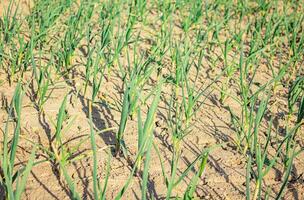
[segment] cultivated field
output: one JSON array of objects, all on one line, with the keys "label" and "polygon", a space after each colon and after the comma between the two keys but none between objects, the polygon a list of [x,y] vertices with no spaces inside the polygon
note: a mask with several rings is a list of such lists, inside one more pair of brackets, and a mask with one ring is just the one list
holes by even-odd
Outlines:
[{"label": "cultivated field", "polygon": [[304,0],[150,0],[0,0],[0,181],[0,199],[16,200],[21,199],[167,199],[222,199],[231,200],[304,199]]}]

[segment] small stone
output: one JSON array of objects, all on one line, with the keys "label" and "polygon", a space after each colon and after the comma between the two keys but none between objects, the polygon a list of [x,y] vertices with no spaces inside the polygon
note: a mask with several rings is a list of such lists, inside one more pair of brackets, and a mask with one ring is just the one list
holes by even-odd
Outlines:
[{"label": "small stone", "polygon": [[243,163],[241,159],[239,159],[235,162],[237,162],[237,165],[242,165]]}]

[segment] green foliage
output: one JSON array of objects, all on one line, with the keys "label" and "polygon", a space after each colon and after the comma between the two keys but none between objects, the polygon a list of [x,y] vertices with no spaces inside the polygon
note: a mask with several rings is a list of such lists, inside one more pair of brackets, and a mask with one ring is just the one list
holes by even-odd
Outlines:
[{"label": "green foliage", "polygon": [[[0,184],[4,189],[6,199],[21,199],[33,166],[46,161],[50,162],[58,179],[67,186],[71,199],[83,199],[77,177],[71,176],[71,165],[84,158],[91,163],[92,176],[87,181],[93,199],[108,199],[110,173],[113,160],[127,163],[130,170],[125,183],[114,199],[122,199],[135,178],[140,181],[141,200],[153,198],[149,188],[152,165],[159,161],[163,182],[166,186],[165,199],[189,199],[202,198],[197,192],[213,149],[218,146],[208,146],[196,151],[195,159],[189,159],[185,168],[181,169],[185,149],[194,130],[204,131],[208,129],[205,118],[210,115],[216,134],[221,134],[222,124],[213,119],[218,113],[213,114],[205,107],[206,103],[215,113],[219,111],[230,114],[231,121],[226,124],[227,142],[246,163],[246,185],[239,187],[246,192],[246,199],[283,199],[293,171],[295,158],[304,151],[299,144],[304,116],[304,96],[303,59],[304,37],[303,31],[304,13],[300,1],[219,1],[182,0],[177,1],[161,0],[150,1],[142,0],[87,1],[57,0],[36,0],[29,6],[28,13],[24,12],[20,1],[9,0],[0,18],[0,87],[16,88],[10,104],[3,93],[1,108],[9,113],[3,131],[3,142],[0,153]],[[32,105],[37,110],[39,119],[48,134],[48,147],[21,134],[22,126],[23,107],[31,109]],[[76,124],[76,115],[71,117],[68,108],[78,106],[78,99],[89,123],[87,129],[76,132],[70,128]],[[16,162],[22,139],[34,145],[29,157],[21,168]],[[281,165],[283,178],[277,186],[269,185],[264,178],[276,167]],[[114,130],[112,144],[106,142],[105,147],[100,147],[98,137],[110,130]],[[55,118],[51,113],[52,107],[48,105],[50,99],[62,101]],[[163,149],[159,147],[158,137],[165,137],[169,155],[163,155]],[[37,148],[46,160],[35,162]],[[54,91],[64,89],[65,97],[54,96]],[[73,142],[65,140],[68,132],[75,133]],[[131,146],[126,134],[136,134]],[[84,152],[80,152],[81,147],[87,140],[90,144]],[[24,92],[32,102],[21,103]],[[102,149],[106,149],[107,159],[100,158]],[[126,130],[133,121],[138,129]],[[118,156],[122,152],[125,157],[112,159],[112,152]],[[179,184],[187,184],[183,191],[177,191]],[[98,171],[102,166],[101,160],[107,160],[103,171]],[[112,115],[112,111],[117,112],[103,123],[103,118]],[[52,123],[53,127],[48,127],[48,119]],[[111,120],[118,124],[112,127]],[[199,140],[205,139],[198,134]],[[276,187],[277,195],[272,191]],[[129,149],[135,144],[137,148]],[[278,105],[281,111],[276,111]]]}]

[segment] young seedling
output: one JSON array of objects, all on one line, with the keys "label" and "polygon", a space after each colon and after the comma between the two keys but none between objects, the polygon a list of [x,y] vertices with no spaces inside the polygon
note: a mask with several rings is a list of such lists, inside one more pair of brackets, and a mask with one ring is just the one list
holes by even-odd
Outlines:
[{"label": "young seedling", "polygon": [[195,198],[194,193],[196,190],[199,180],[201,179],[207,165],[208,156],[209,152],[206,152],[204,156],[202,156],[199,166],[199,169],[195,176],[191,179],[191,181],[187,188],[183,198],[184,200],[188,200],[193,199]]},{"label": "young seedling", "polygon": [[223,54],[224,58],[224,67],[226,70],[226,75],[225,79],[222,84],[221,89],[220,97],[220,101],[223,103],[227,97],[227,94],[229,94],[229,83],[232,78],[234,73],[235,73],[237,67],[233,64],[228,63],[228,59],[229,53],[232,49],[232,41],[227,39],[225,42],[224,47],[224,49],[222,49]]},{"label": "young seedling", "polygon": [[51,67],[54,66],[54,61],[52,56],[46,65],[47,66],[43,66],[41,62],[42,58],[41,52],[40,50],[39,61],[39,66],[37,66],[37,63],[33,57],[32,58],[33,77],[33,81],[32,83],[34,88],[34,81],[35,81],[37,88],[35,96],[37,99],[37,105],[39,112],[43,111],[43,106],[45,103],[49,98],[52,93],[53,89],[51,92],[48,92],[52,83],[51,76]]},{"label": "young seedling", "polygon": [[[124,90],[123,98],[120,122],[118,131],[116,135],[116,144],[115,151],[117,155],[121,149],[121,145],[124,149],[125,148],[123,140],[123,135],[125,130],[128,117],[132,117],[136,112],[139,105],[141,96],[141,92],[143,89],[153,70],[154,69],[150,66],[151,60],[149,56],[145,61],[143,55],[139,59],[134,55],[133,68],[130,61],[130,57],[128,55],[128,69],[127,74],[129,74],[129,80],[127,76],[124,79],[125,92]],[[134,53],[136,52],[134,49]]]},{"label": "young seedling", "polygon": [[138,15],[139,21],[143,21],[144,22],[146,21],[146,17],[145,15],[147,11],[147,0],[139,0],[135,1],[134,5],[136,12],[137,17]]},{"label": "young seedling", "polygon": [[303,106],[304,106],[302,102],[303,102],[304,94],[304,77],[298,77],[292,84],[288,94],[288,101],[289,115],[291,115],[293,113],[296,105],[298,101],[299,103],[299,108],[297,118],[297,123],[301,122],[301,121],[303,118]]},{"label": "young seedling", "polygon": [[110,158],[111,153],[109,153],[109,156],[107,161],[106,174],[105,181],[103,187],[101,187],[98,177],[97,171],[98,165],[98,158],[97,153],[98,153],[95,136],[95,132],[93,127],[92,114],[92,102],[90,102],[89,105],[89,113],[90,133],[90,139],[92,148],[93,156],[93,189],[94,199],[98,199],[105,200],[106,196],[105,193],[107,188],[108,180],[110,173],[110,162],[111,156]]},{"label": "young seedling", "polygon": [[[17,3],[16,2],[15,0],[9,0],[7,9],[5,11],[3,16],[1,16],[0,21],[1,22],[0,26],[2,41],[6,44],[10,43],[15,35],[18,33],[19,33],[21,24],[17,17],[19,16],[17,16],[19,9],[19,0]],[[16,6],[14,9],[14,7],[15,5],[13,5],[16,3]]]},{"label": "young seedling", "polygon": [[68,23],[68,28],[66,32],[65,33],[64,38],[61,42],[61,50],[58,54],[58,60],[60,64],[64,67],[64,72],[68,72],[71,68],[71,64],[72,58],[76,49],[78,45],[85,35],[84,33],[83,26],[91,19],[94,6],[90,5],[87,5],[86,2],[81,2],[77,12],[73,15],[71,15],[67,23]]},{"label": "young seedling", "polygon": [[191,5],[185,5],[189,7],[188,14],[189,12],[188,16],[184,17],[183,21],[182,22],[182,27],[186,35],[189,31],[191,27],[192,26],[199,21],[199,20],[202,15],[202,10],[203,2],[199,0],[195,0],[195,1],[190,4]]},{"label": "young seedling", "polygon": [[170,177],[166,183],[167,188],[166,199],[167,200],[172,199],[171,195],[174,188],[182,181],[184,181],[185,177],[189,176],[189,172],[193,171],[195,166],[198,162],[199,164],[199,169],[197,173],[192,179],[189,186],[187,188],[185,192],[184,196],[187,200],[187,197],[193,197],[193,193],[195,192],[196,187],[198,183],[198,177],[202,176],[206,166],[208,157],[211,151],[219,146],[219,145],[202,150],[200,153],[188,166],[185,170],[181,172],[179,176],[177,174],[177,170],[178,170],[177,166],[177,162],[171,164],[171,172]]},{"label": "young seedling", "polygon": [[[148,147],[141,147],[145,145],[143,141],[147,141],[147,138],[152,138],[151,136],[153,133],[154,125],[155,123],[154,122],[157,110],[158,104],[160,100],[160,96],[161,92],[162,81],[160,81],[159,86],[158,84],[154,99],[149,108],[146,119],[144,125],[142,124],[142,120],[140,108],[138,107],[138,132],[138,151],[143,148],[143,154],[141,155],[139,155],[138,162],[138,168],[140,168],[142,158],[143,158],[145,152],[149,150],[144,150]],[[152,142],[147,146],[151,147],[152,146],[148,146],[152,144]]]},{"label": "young seedling", "polygon": [[132,14],[132,8],[131,5],[128,9],[128,18],[125,27],[121,28],[121,19],[119,15],[118,18],[117,25],[118,29],[116,34],[112,34],[112,40],[114,44],[114,48],[113,46],[114,51],[112,53],[113,55],[110,60],[109,65],[111,64],[112,65],[116,62],[118,62],[119,65],[119,56],[120,54],[123,50],[130,42],[132,35],[132,33],[133,27],[136,21],[135,15]]},{"label": "young seedling", "polygon": [[[286,157],[291,156],[291,151],[297,146],[295,143],[296,138],[297,134],[298,131],[303,124],[302,122],[304,117],[304,78],[302,77],[298,77],[293,83],[290,88],[288,95],[288,99],[289,117],[288,115],[286,130],[288,131],[289,129],[288,124],[290,124],[290,120],[291,116],[294,112],[296,106],[298,103],[298,109],[295,123],[295,127],[291,130],[295,129],[294,131],[290,131],[292,135],[287,139],[286,148],[286,152],[284,153],[288,156]],[[285,160],[285,166],[287,167],[288,162],[288,158],[286,159]]]},{"label": "young seedling", "polygon": [[[6,122],[5,127],[3,134],[4,138],[3,139],[3,148],[0,152],[1,173],[0,180],[1,186],[3,186],[5,190],[4,197],[8,199],[17,200],[21,199],[21,196],[25,189],[27,179],[29,175],[34,164],[36,147],[34,146],[28,161],[25,167],[20,168],[15,171],[15,164],[16,154],[20,137],[21,123],[21,116],[22,100],[23,92],[21,84],[19,82],[16,88],[14,94],[9,111],[9,114]],[[16,124],[14,130],[13,137],[11,142],[9,142],[9,126],[10,120],[14,120]],[[13,112],[15,113],[13,116]]]}]

